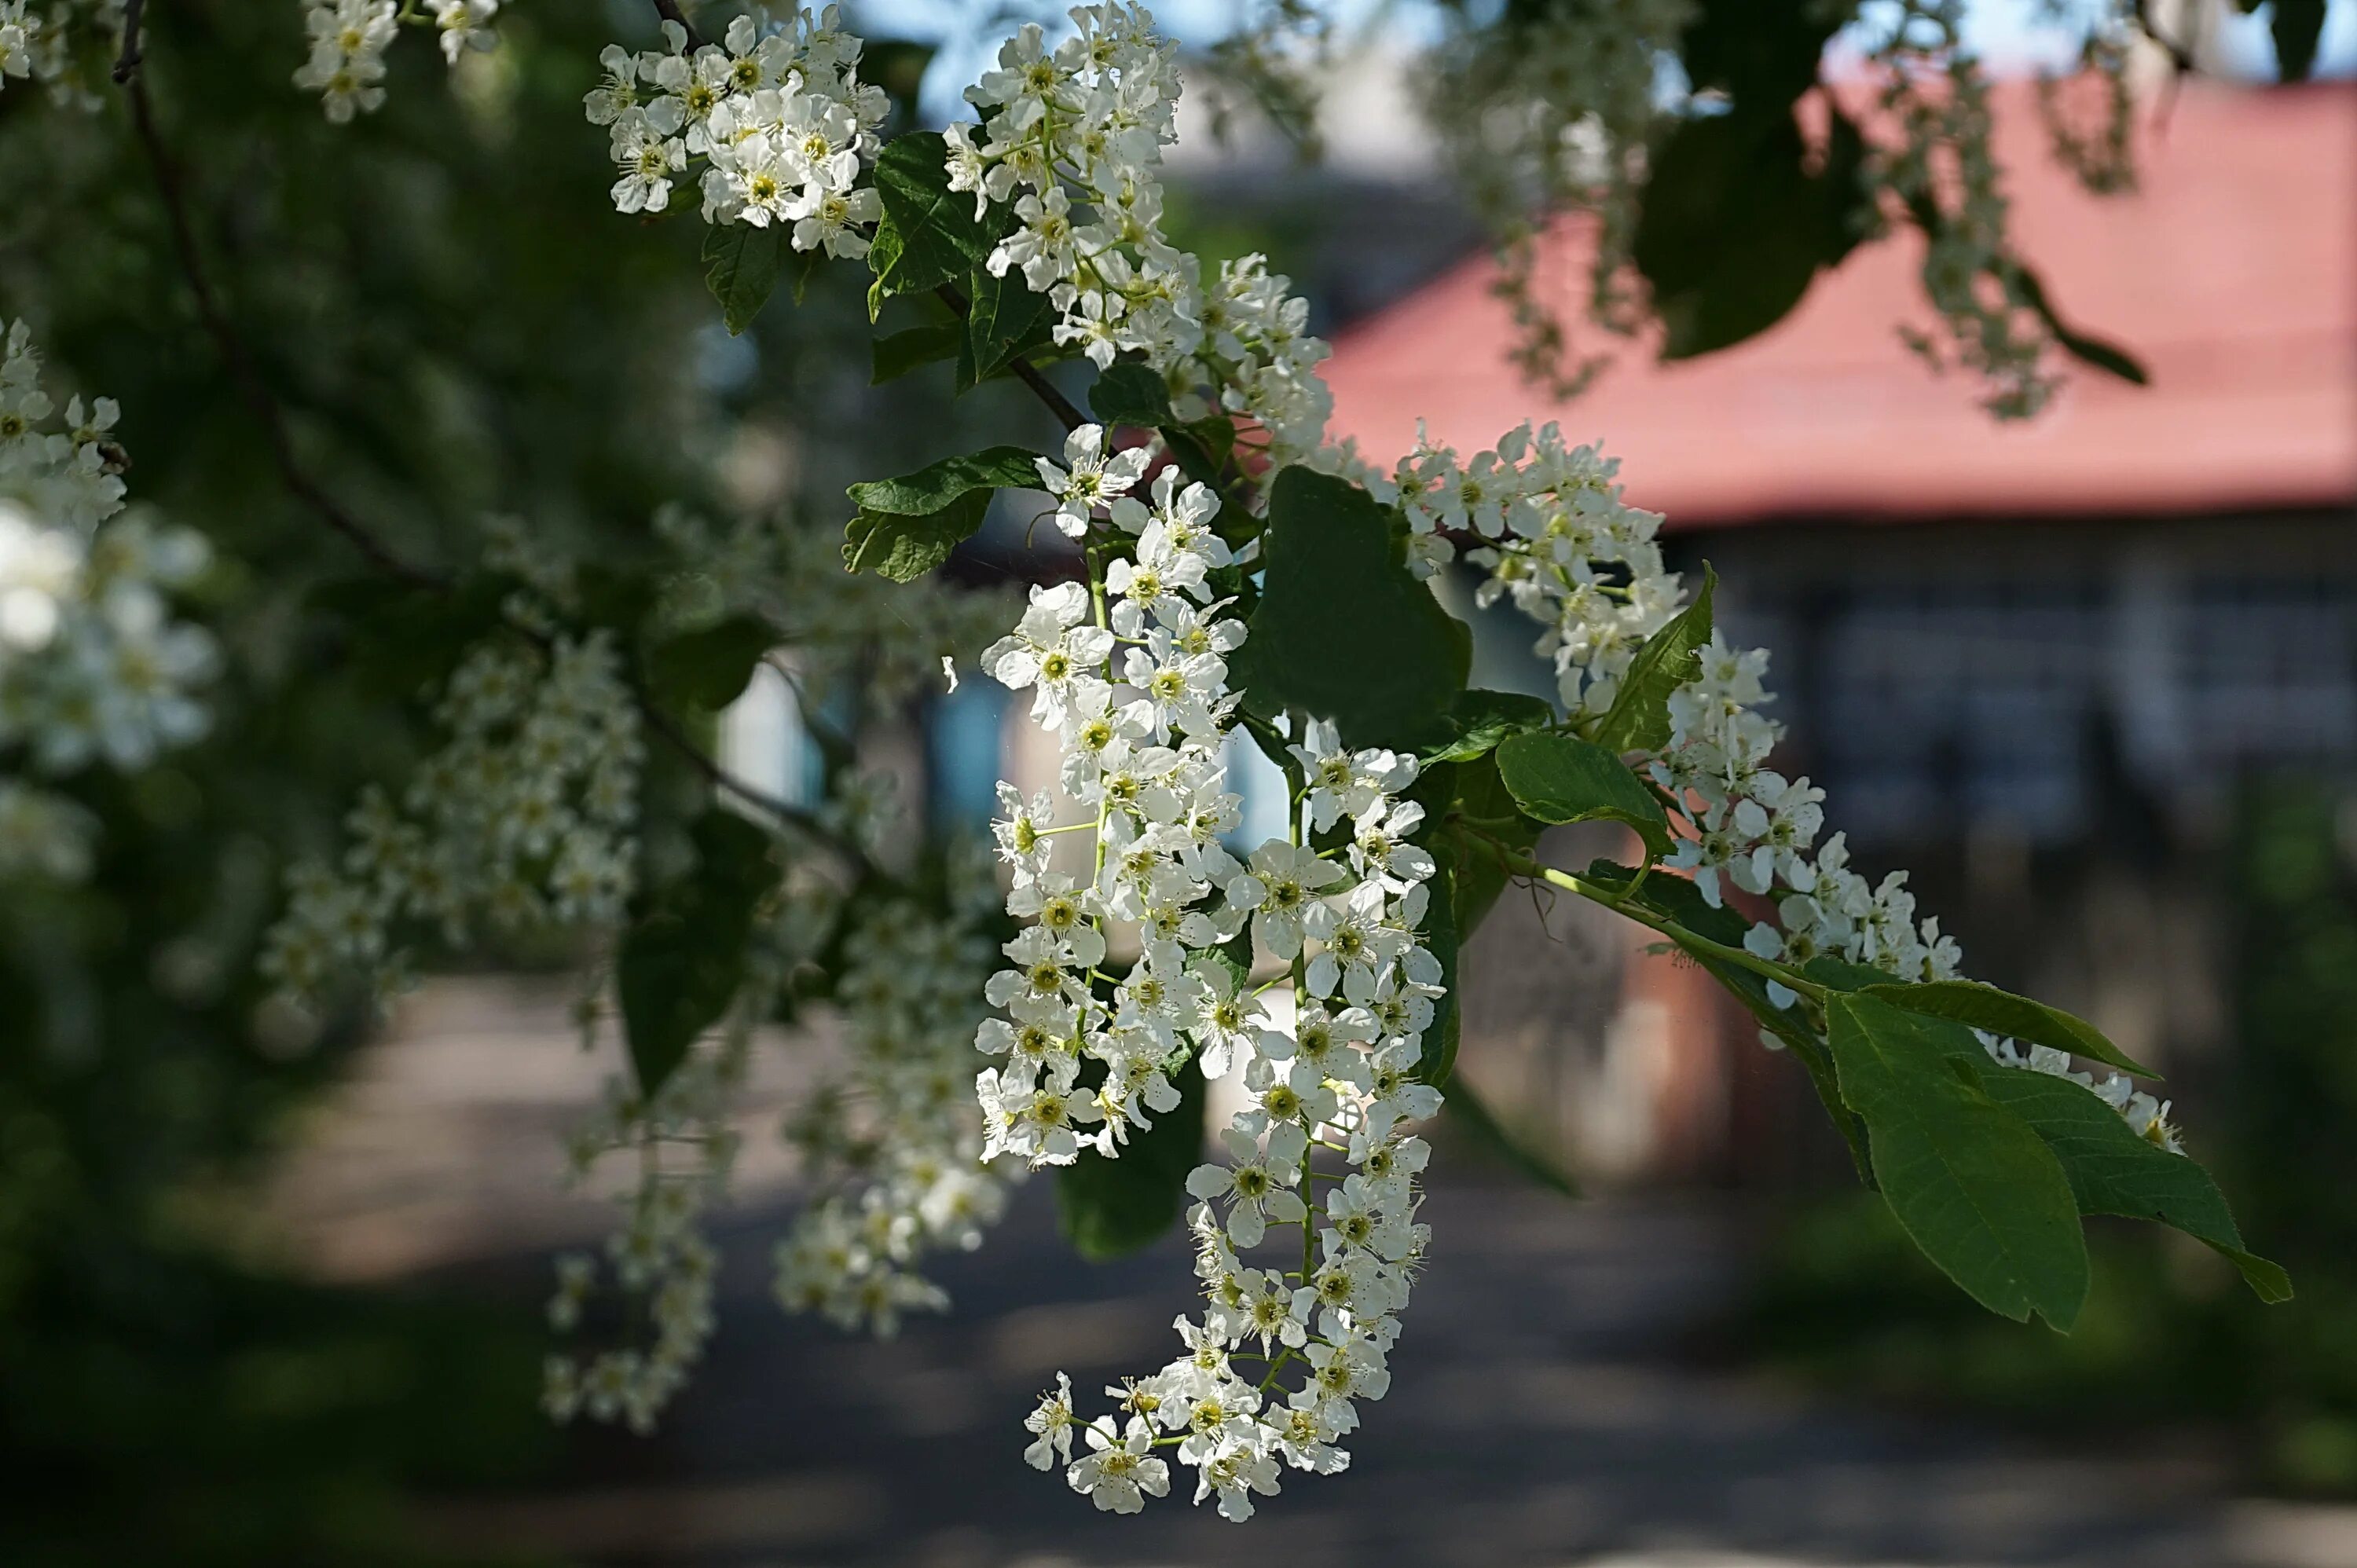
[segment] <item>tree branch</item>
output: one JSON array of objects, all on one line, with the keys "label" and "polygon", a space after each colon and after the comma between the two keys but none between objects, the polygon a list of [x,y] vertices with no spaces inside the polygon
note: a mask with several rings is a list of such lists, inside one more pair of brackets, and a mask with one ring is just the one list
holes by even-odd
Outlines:
[{"label": "tree branch", "polygon": [[118,68],[137,134],[164,209],[177,258],[199,317],[246,407],[262,427],[272,459],[285,487],[379,570],[414,586],[446,587],[448,580],[435,571],[408,562],[327,494],[300,465],[282,411],[238,332],[227,316],[201,260],[178,175],[158,130],[145,81],[136,69],[141,58],[138,35],[130,29],[139,19],[138,0],[127,8],[123,58],[131,68]]},{"label": "tree branch", "polygon": [[123,29],[120,51],[112,70],[112,80],[118,84],[127,84],[141,63],[142,22],[145,0],[126,0],[123,16]]}]

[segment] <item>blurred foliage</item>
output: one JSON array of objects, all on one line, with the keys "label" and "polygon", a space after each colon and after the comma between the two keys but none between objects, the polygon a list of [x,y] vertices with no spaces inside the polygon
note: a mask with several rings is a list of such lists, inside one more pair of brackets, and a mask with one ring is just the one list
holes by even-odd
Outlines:
[{"label": "blurred foliage", "polygon": [[[129,782],[94,768],[64,786],[107,825],[86,886],[12,889],[0,903],[0,1425],[9,1478],[41,1505],[0,1507],[0,1563],[398,1561],[374,1523],[420,1459],[464,1455],[476,1474],[533,1457],[538,1357],[525,1334],[242,1277],[174,1196],[254,1173],[291,1108],[332,1079],[365,1035],[356,1017],[316,1028],[266,1006],[253,961],[290,860],[326,851],[361,785],[399,779],[424,741],[418,672],[348,608],[366,564],[288,493],[195,307],[121,98],[85,113],[24,89],[0,95],[0,159],[11,172],[0,241],[0,319],[27,318],[60,386],[120,399],[132,500],[206,532],[219,556],[193,607],[228,652],[209,739]],[[394,49],[383,111],[338,128],[287,79],[305,55],[298,5],[172,0],[147,8],[145,73],[210,272],[264,379],[286,408],[296,453],[339,500],[407,558],[441,570],[472,562],[483,513],[521,513],[552,547],[628,573],[660,560],[649,518],[666,500],[726,516],[832,495],[811,525],[834,531],[845,479],[942,440],[947,386],[867,388],[860,268],[820,268],[807,311],[774,310],[745,338],[726,337],[705,293],[694,221],[643,222],[610,211],[605,134],[581,118],[604,43],[653,41],[653,15],[636,7],[526,6],[501,19],[505,47],[447,73],[432,48]],[[683,817],[697,793],[662,756],[649,794]],[[970,426],[1039,415],[1005,401],[954,416]],[[489,954],[496,961],[550,961],[544,944]]]},{"label": "blurred foliage", "polygon": [[2018,1327],[1975,1311],[1913,1248],[1879,1201],[1862,1194],[1808,1211],[1781,1234],[1731,1337],[1745,1351],[1845,1390],[2018,1419],[2049,1431],[2189,1421],[2225,1423],[2254,1434],[2244,1447],[2254,1484],[2301,1493],[2357,1496],[2357,795],[2306,780],[2255,784],[2243,800],[2233,857],[2235,1024],[2231,1070],[2188,1134],[2233,1192],[2248,1235],[2292,1271],[2299,1294],[2287,1305],[2261,1309],[2241,1290],[2231,1266],[2181,1239],[2109,1223],[2090,1230],[2096,1283],[2071,1336]]}]

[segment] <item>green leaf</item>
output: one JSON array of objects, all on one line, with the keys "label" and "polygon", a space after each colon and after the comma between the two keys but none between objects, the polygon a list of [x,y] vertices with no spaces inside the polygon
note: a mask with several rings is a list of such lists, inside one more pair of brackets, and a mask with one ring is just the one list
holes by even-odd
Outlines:
[{"label": "green leaf", "polygon": [[1152,429],[1177,424],[1168,387],[1159,372],[1140,361],[1118,360],[1103,369],[1091,387],[1088,396],[1091,412],[1104,424]]},{"label": "green leaf", "polygon": [[1525,815],[1550,825],[1598,820],[1619,821],[1634,830],[1643,842],[1649,860],[1669,854],[1672,837],[1666,815],[1658,800],[1613,751],[1570,736],[1541,731],[1512,735],[1496,748],[1500,776]]},{"label": "green leaf", "polygon": [[1343,479],[1296,466],[1281,471],[1269,492],[1264,596],[1249,620],[1250,636],[1232,661],[1247,704],[1265,716],[1290,708],[1333,720],[1345,745],[1361,746],[1407,740],[1431,725],[1463,688],[1470,660],[1469,634],[1405,565],[1405,525],[1397,514]]},{"label": "green leaf", "polygon": [[1571,1198],[1579,1196],[1577,1184],[1560,1164],[1533,1150],[1527,1143],[1510,1133],[1471,1087],[1460,1079],[1448,1089],[1441,1113],[1468,1141],[1521,1176],[1544,1188]]},{"label": "green leaf", "polygon": [[1667,704],[1673,693],[1700,674],[1700,651],[1711,639],[1716,574],[1705,564],[1703,585],[1686,607],[1654,633],[1638,651],[1621,682],[1612,704],[1590,737],[1600,746],[1617,756],[1631,751],[1658,751],[1670,742],[1672,728]]},{"label": "green leaf", "polygon": [[2002,1036],[2069,1052],[2138,1076],[2157,1079],[2159,1076],[2125,1054],[2093,1026],[2065,1011],[1980,983],[1956,980],[1910,983],[1867,984],[1863,993],[1907,1011],[1953,1021]]},{"label": "green leaf", "polygon": [[2286,83],[2307,80],[2312,69],[2325,18],[2326,0],[2274,0],[2270,27],[2278,63],[2278,79]]},{"label": "green leaf", "polygon": [[741,982],[755,909],[779,879],[780,870],[770,856],[770,835],[754,824],[717,807],[699,816],[689,830],[698,855],[697,871],[673,884],[624,933],[616,958],[616,984],[630,1056],[641,1095],[651,1099],[670,1078],[699,1036],[721,1018]]},{"label": "green leaf", "polygon": [[959,349],[955,388],[962,392],[1005,371],[1015,359],[1053,347],[1049,333],[1054,318],[1048,295],[1031,291],[1017,270],[1011,268],[1005,276],[994,277],[985,269],[976,269],[970,276],[968,309]]},{"label": "green leaf", "polygon": [[1058,1169],[1056,1187],[1061,1230],[1083,1257],[1100,1262],[1134,1252],[1154,1241],[1177,1222],[1187,1205],[1186,1177],[1203,1157],[1207,1086],[1200,1071],[1189,1061],[1172,1075],[1181,1097],[1179,1106],[1157,1117],[1151,1129],[1134,1133],[1117,1159],[1107,1159],[1084,1151],[1073,1164]]},{"label": "green leaf", "polygon": [[2059,1157],[2081,1212],[2149,1220],[2169,1225],[2203,1242],[2234,1263],[2258,1297],[2270,1304],[2291,1299],[2291,1283],[2283,1268],[2247,1251],[2225,1198],[2209,1174],[2190,1157],[2166,1150],[2136,1133],[2117,1112],[2090,1090],[2061,1077],[1990,1063],[1980,1077],[1988,1097],[2019,1115]]},{"label": "green leaf", "polygon": [[1847,12],[1834,6],[1762,4],[1758,0],[1704,0],[1683,35],[1681,59],[1693,89],[1721,88],[1743,103],[1787,105],[1817,82],[1822,52]]},{"label": "green leaf", "polygon": [[[1103,371],[1088,393],[1091,410],[1102,424],[1159,431],[1176,464],[1189,478],[1220,489],[1221,468],[1232,450],[1235,432],[1232,421],[1218,415],[1190,423],[1179,423],[1171,403],[1168,388],[1158,372],[1138,361],[1118,360]],[[1250,521],[1232,507],[1222,521],[1222,537],[1240,536]]]},{"label": "green leaf", "polygon": [[882,295],[896,295],[923,292],[963,278],[983,265],[1013,219],[1011,209],[994,205],[981,221],[974,219],[974,196],[948,189],[947,143],[938,132],[910,132],[887,142],[877,157],[873,178],[883,209],[868,258]]},{"label": "green leaf", "polygon": [[873,340],[870,386],[885,384],[929,363],[959,357],[964,334],[959,322],[927,322]]},{"label": "green leaf", "polygon": [[738,615],[707,627],[678,635],[657,647],[648,660],[649,682],[662,700],[710,711],[725,708],[743,693],[760,660],[781,640],[775,628],[757,616]]},{"label": "green leaf", "polygon": [[1854,124],[1836,114],[1821,166],[1815,168],[1791,110],[1791,98],[1772,96],[1733,113],[1682,120],[1655,153],[1631,245],[1631,256],[1649,284],[1653,306],[1665,328],[1662,358],[1671,361],[1718,350],[1754,336],[1781,320],[1803,296],[1820,269],[1839,263],[1858,238],[1864,144]]},{"label": "green leaf", "polygon": [[892,582],[909,583],[944,564],[958,545],[979,530],[987,514],[991,492],[978,491],[962,495],[934,513],[915,517],[888,513],[861,511],[847,525],[843,552],[847,570],[855,573],[866,568]]},{"label": "green leaf", "polygon": [[1541,697],[1516,693],[1470,689],[1458,693],[1438,723],[1435,737],[1417,749],[1418,761],[1427,767],[1436,763],[1469,760],[1491,750],[1511,735],[1549,727],[1555,719],[1555,706]]},{"label": "green leaf", "polygon": [[1500,778],[1493,753],[1483,753],[1465,761],[1435,763],[1423,770],[1408,796],[1425,807],[1432,828],[1427,836],[1428,847],[1451,864],[1451,919],[1460,943],[1477,930],[1510,879],[1500,860],[1499,846],[1514,853],[1527,853],[1534,844],[1542,828],[1523,816]]},{"label": "green leaf", "polygon": [[706,285],[722,308],[726,329],[733,336],[742,334],[751,324],[772,293],[780,272],[782,257],[791,252],[785,229],[776,224],[761,228],[740,222],[712,225],[706,231],[701,253],[706,267]]},{"label": "green leaf", "polygon": [[2055,1154],[2022,1118],[1982,1091],[1970,1067],[1952,1061],[1923,1020],[1865,995],[1833,994],[1826,1000],[1829,1036],[1843,1097],[1866,1121],[1873,1167],[1886,1198],[1904,1229],[1931,1260],[1985,1306],[2022,1322],[2034,1311],[2065,1332],[2075,1320],[2089,1285],[2088,1262],[2072,1188]]},{"label": "green leaf", "polygon": [[2023,264],[2014,270],[2015,284],[2025,303],[2040,317],[2063,349],[2081,361],[2138,386],[2149,384],[2148,371],[2133,355],[2109,341],[2076,331],[2064,322],[2051,303],[2038,274]]},{"label": "green leaf", "polygon": [[1023,448],[1002,446],[948,458],[903,477],[852,484],[846,491],[859,511],[848,525],[843,553],[847,571],[870,569],[893,581],[907,582],[939,565],[982,524],[992,493],[1002,488],[1035,489],[1041,483],[1037,467],[1038,455]]}]

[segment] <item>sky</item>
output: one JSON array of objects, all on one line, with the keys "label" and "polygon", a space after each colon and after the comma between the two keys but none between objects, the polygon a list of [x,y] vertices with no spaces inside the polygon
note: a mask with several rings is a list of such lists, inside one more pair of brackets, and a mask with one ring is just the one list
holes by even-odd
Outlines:
[{"label": "sky", "polygon": [[[997,44],[1024,17],[1060,22],[1060,0],[1024,4],[976,5],[973,0],[855,0],[859,20],[867,35],[942,40],[942,53],[927,83],[927,107],[939,116],[952,115],[959,109],[958,92],[985,67]],[[2010,73],[2067,65],[2075,55],[2075,34],[2045,19],[2056,12],[2081,16],[2101,5],[2101,0],[1967,0],[1966,39],[1996,70]],[[1439,11],[1426,0],[1334,0],[1345,34],[1369,38],[1386,31],[1411,40],[1437,33]],[[2275,60],[2266,10],[2246,16],[2230,4],[2222,5],[2222,44],[2237,74],[2271,79]],[[1188,42],[1207,42],[1230,30],[1244,7],[1236,0],[1148,0],[1168,31]],[[2318,75],[2357,75],[2357,0],[2330,0],[2317,65]]]}]

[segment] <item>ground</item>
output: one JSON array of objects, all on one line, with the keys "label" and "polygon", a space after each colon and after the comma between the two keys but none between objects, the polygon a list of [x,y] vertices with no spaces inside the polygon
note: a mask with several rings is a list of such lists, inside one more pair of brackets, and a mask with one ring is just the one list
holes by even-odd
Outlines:
[{"label": "ground", "polygon": [[[1241,1528],[1176,1496],[1137,1519],[1114,1519],[1022,1463],[1020,1417],[1060,1367],[1084,1393],[1168,1359],[1192,1278],[1176,1240],[1117,1264],[1077,1264],[1056,1237],[1049,1184],[1031,1182],[988,1247],[940,1270],[956,1308],[879,1344],[780,1315],[766,1293],[766,1251],[792,1202],[790,1171],[772,1158],[748,1170],[748,1200],[726,1219],[720,1328],[705,1365],[654,1439],[583,1434],[561,1476],[533,1496],[443,1498],[421,1503],[434,1529],[454,1541],[620,1567],[888,1563],[921,1568],[1077,1568],[1082,1564],[1458,1565],[1468,1568],[1797,1568],[1808,1564],[2006,1564],[2136,1568],[2357,1568],[2357,1511],[2236,1499],[2223,1491],[2224,1457],[2199,1438],[2126,1433],[2101,1455],[1923,1415],[1844,1407],[1692,1356],[1692,1335],[1737,1289],[1760,1213],[1720,1198],[1617,1197],[1573,1203],[1513,1185],[1445,1149],[1427,1211],[1435,1240],[1384,1402],[1370,1407],[1347,1475],[1298,1477]],[[545,1290],[548,1250],[595,1233],[597,1207],[535,1197],[558,1166],[551,1140],[595,1084],[598,1070],[561,1036],[555,996],[479,982],[436,993],[308,1128],[273,1202],[295,1253],[343,1278],[425,1279],[467,1292],[529,1297]],[[764,1077],[762,1121],[801,1077],[789,1064]]]}]

